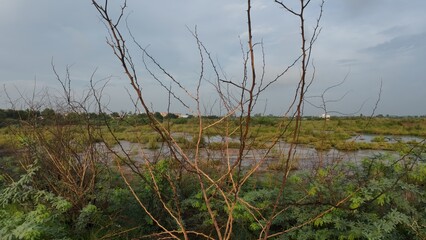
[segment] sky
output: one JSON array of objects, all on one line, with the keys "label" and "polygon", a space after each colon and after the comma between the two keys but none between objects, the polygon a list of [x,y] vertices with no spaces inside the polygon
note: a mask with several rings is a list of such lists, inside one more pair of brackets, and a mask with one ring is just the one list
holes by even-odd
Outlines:
[{"label": "sky", "polygon": [[[378,115],[426,115],[426,13],[426,0],[326,0],[320,25],[321,32],[312,50],[312,64],[308,71],[309,77],[315,72],[315,78],[306,95],[307,99],[304,110],[304,115],[321,115],[321,95],[324,99],[330,115]],[[0,85],[0,108],[9,108],[20,100],[34,98],[48,106],[60,95],[61,87],[52,69],[52,62],[61,78],[65,78],[68,68],[73,93],[77,98],[88,91],[90,76],[101,85],[105,83],[102,101],[112,111],[134,111],[129,95],[134,96],[129,83],[106,41],[107,31],[90,0],[36,0],[0,0]],[[247,36],[246,1],[238,0],[181,0],[129,0],[125,15],[129,27],[140,45],[147,48],[148,52],[191,93],[195,92],[200,73],[200,59],[196,42],[190,31],[197,28],[198,36],[210,53],[223,78],[237,83],[241,81],[243,74],[242,51],[246,50]],[[272,79],[295,60],[300,53],[300,44],[298,19],[286,12],[271,0],[253,0],[252,17],[254,41],[263,43],[263,51],[257,44],[256,53],[257,73],[261,72],[263,55],[265,60],[265,81]],[[300,74],[300,67],[296,66],[260,96],[255,111],[259,113],[279,115],[284,113],[290,105]],[[137,69],[145,98],[154,111],[166,111],[168,107],[168,94],[148,73],[142,60],[143,55],[130,38],[127,42]],[[206,63],[201,89],[201,108],[204,113],[222,114],[218,99],[211,82],[215,81],[213,69]],[[306,12],[307,34],[311,34],[319,13],[319,0],[312,0]],[[188,96],[181,99],[192,108],[188,110],[174,98],[170,103],[170,112],[191,113],[195,106]],[[171,86],[178,95],[184,93],[148,61],[148,66],[166,86]],[[119,11],[119,1],[113,0],[110,7],[113,14]],[[297,0],[288,0],[291,7],[296,6]],[[129,37],[125,23],[120,28]],[[231,88],[231,93],[236,93],[237,89]]]}]

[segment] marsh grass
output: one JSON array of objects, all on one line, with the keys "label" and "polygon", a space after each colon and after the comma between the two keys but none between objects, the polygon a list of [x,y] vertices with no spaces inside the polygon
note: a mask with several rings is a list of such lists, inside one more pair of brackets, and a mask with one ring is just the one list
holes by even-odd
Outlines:
[{"label": "marsh grass", "polygon": [[[303,127],[297,140],[293,142],[291,135],[284,135],[280,140],[289,143],[305,144],[319,150],[326,150],[333,148],[344,151],[354,151],[366,149],[377,150],[392,150],[397,148],[397,142],[389,142],[385,136],[412,136],[426,138],[426,118],[407,117],[403,118],[390,118],[380,117],[370,118],[355,117],[351,118],[333,118],[327,121],[315,118],[302,120]],[[161,140],[148,124],[130,124],[125,121],[114,121],[109,124],[113,133],[118,140],[144,144],[150,149],[157,149]],[[239,148],[238,137],[238,131],[231,132],[227,135],[221,130],[227,128],[232,129],[238,129],[238,125],[234,121],[229,121],[218,124],[214,127],[205,130],[201,142],[201,147],[207,147],[213,150],[219,150],[226,147]],[[277,128],[279,124],[286,124],[288,119],[275,117],[262,117],[253,121],[249,138],[254,148],[264,148],[266,143],[277,136]],[[192,118],[181,121],[172,118],[169,122],[164,121],[163,124],[167,124],[172,134],[178,134],[175,140],[187,149],[195,148],[197,141],[197,119]],[[76,124],[72,125],[44,125],[38,133],[43,134],[48,141],[55,141],[55,132],[64,132],[67,136],[72,137],[78,141],[89,138],[81,134],[86,134],[82,126]],[[25,131],[26,126],[18,125],[11,125],[0,128],[0,149],[11,149],[19,145],[20,140],[15,133]],[[115,140],[106,127],[101,125],[91,138],[92,142],[104,141],[109,144],[114,144]],[[350,138],[362,134],[376,135],[371,142],[351,142]],[[238,141],[206,142],[204,138],[217,136],[228,137]],[[207,124],[213,123],[215,119],[202,119]],[[288,133],[293,129],[294,125],[290,124]],[[78,145],[85,145],[82,141]]]}]

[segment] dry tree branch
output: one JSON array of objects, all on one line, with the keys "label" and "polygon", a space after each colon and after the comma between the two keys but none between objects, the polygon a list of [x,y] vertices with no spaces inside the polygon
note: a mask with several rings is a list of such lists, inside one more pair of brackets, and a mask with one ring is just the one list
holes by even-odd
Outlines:
[{"label": "dry tree branch", "polygon": [[[210,176],[200,169],[196,160],[194,163],[184,152],[172,137],[171,133],[154,118],[145,102],[136,73],[134,64],[126,46],[124,39],[118,28],[117,24],[113,24],[107,10],[107,0],[105,5],[101,6],[94,1],[93,1],[96,8],[101,15],[108,29],[109,35],[108,43],[121,64],[127,77],[129,78],[131,85],[136,92],[140,103],[145,110],[151,122],[154,129],[169,146],[173,159],[178,160],[180,156],[186,165],[187,163],[197,174],[202,190],[206,204],[209,205],[209,199],[205,190],[203,181],[206,180],[216,187],[226,202],[227,198],[225,193]],[[189,95],[189,92],[179,83],[163,68],[139,45],[139,47],[157,67],[175,83]],[[174,217],[172,212],[168,211],[180,228],[185,229],[178,218]],[[216,224],[217,236],[221,236],[219,225]],[[214,217],[213,210],[210,210],[210,215],[214,223]],[[158,188],[153,191],[159,194],[161,202],[161,195],[159,192]],[[147,210],[140,201],[138,201],[146,212]],[[163,227],[164,232],[170,233],[171,232]],[[157,225],[161,226],[161,224],[156,220]],[[129,188],[133,188],[126,182]],[[150,167],[149,162],[147,162],[148,167]],[[196,100],[198,98],[191,97]],[[202,127],[200,127],[200,131],[202,131]],[[122,10],[121,15],[124,14]]]},{"label": "dry tree branch", "polygon": [[[168,79],[194,101],[196,106],[195,112],[198,118],[198,128],[196,132],[194,155],[188,154],[176,141],[171,133],[171,125],[163,126],[153,115],[145,100],[142,90],[142,85],[136,73],[136,67],[130,54],[123,36],[118,28],[126,7],[125,1],[116,22],[108,14],[108,0],[102,5],[98,4],[96,0],[92,0],[108,30],[107,42],[123,67],[125,73],[137,95],[137,101],[132,101],[134,105],[140,104],[148,116],[153,128],[161,137],[168,147],[171,158],[196,177],[203,200],[214,229],[214,233],[218,239],[228,239],[233,235],[234,212],[238,204],[243,204],[258,223],[265,221],[261,226],[264,239],[268,238],[270,227],[277,213],[281,213],[278,202],[284,191],[287,179],[295,156],[296,146],[291,143],[287,156],[284,173],[277,197],[272,205],[272,214],[268,216],[263,216],[261,211],[243,200],[240,196],[242,187],[255,172],[259,169],[281,137],[290,129],[290,125],[294,123],[295,127],[292,133],[293,142],[297,142],[301,126],[301,119],[305,95],[315,76],[315,66],[310,80],[307,74],[309,65],[311,61],[312,48],[321,30],[319,27],[324,1],[320,4],[320,13],[311,37],[306,37],[305,20],[305,11],[311,1],[300,0],[300,12],[295,11],[282,2],[274,1],[286,11],[299,18],[302,50],[300,56],[282,72],[269,82],[265,81],[266,63],[263,42],[253,43],[252,14],[252,2],[248,0],[246,13],[248,34],[247,51],[244,50],[244,45],[240,41],[243,63],[243,75],[239,83],[227,79],[225,75],[221,78],[212,57],[198,36],[197,29],[190,31],[196,41],[200,62],[200,71],[196,87],[195,93],[191,93],[176,79],[143,47],[136,41],[127,24],[126,25],[134,44],[142,51],[142,59],[146,72],[154,79],[169,93],[168,111],[170,111],[170,105],[172,97],[189,109],[189,104],[185,103],[180,96],[150,69],[148,61]],[[298,62],[301,67],[301,74],[292,104],[286,114],[295,106],[296,109],[289,123],[280,123],[280,130],[272,144],[254,167],[245,172],[243,164],[253,147],[252,142],[255,138],[254,133],[251,129],[253,110],[261,93],[281,78],[290,68],[294,67]],[[226,170],[215,177],[202,169],[201,162],[203,158],[201,142],[205,130],[225,124],[226,136],[239,135],[237,159],[231,161],[229,150],[229,142],[226,137],[223,141],[225,148]],[[211,66],[216,78],[216,83],[209,82],[215,87],[221,102],[228,112],[218,119],[212,122],[204,123],[201,112],[200,87],[204,78],[207,62]],[[184,237],[188,238],[181,216],[179,204],[175,202],[175,207],[168,206],[155,179],[153,164],[144,157],[154,192],[164,209],[179,227]],[[220,223],[213,201],[220,200],[225,204],[227,217]],[[255,57],[255,49],[260,46],[262,54],[262,66],[261,75],[257,76],[257,71]],[[157,237],[177,237],[172,230],[162,228],[165,233],[158,233]],[[176,199],[177,190],[170,175],[165,175]],[[136,195],[131,185],[125,180],[133,195]],[[237,123],[230,121],[237,112]],[[156,224],[161,227],[161,223],[157,220]],[[230,185],[222,184],[227,181]],[[143,208],[146,212],[150,209]],[[236,89],[237,94],[232,91]]]},{"label": "dry tree branch", "polygon": [[[347,80],[350,73],[349,71],[345,76],[343,80],[337,83],[326,88],[321,94],[322,95],[314,96],[308,96],[305,98],[305,102],[306,102],[312,106],[313,106],[320,109],[326,114],[330,113],[327,107],[328,103],[338,102],[345,98],[345,96],[350,92],[348,91],[338,98],[329,100],[330,99],[326,99],[325,95],[326,95],[328,91],[332,90],[335,88],[339,87],[344,84]],[[312,98],[320,98],[321,102],[321,104],[322,105],[318,106],[306,99],[310,99]]]},{"label": "dry tree branch", "polygon": [[270,228],[275,217],[278,209],[278,204],[281,197],[284,193],[285,188],[294,158],[293,158],[296,152],[296,144],[302,124],[301,119],[303,111],[303,105],[305,98],[305,94],[310,85],[307,81],[307,73],[312,51],[312,47],[320,31],[319,24],[322,15],[324,0],[320,3],[320,13],[317,19],[313,34],[307,43],[306,28],[305,10],[311,1],[300,0],[299,12],[294,11],[282,2],[276,0],[274,1],[286,11],[296,16],[299,20],[301,47],[301,57],[300,61],[301,70],[301,74],[300,78],[293,101],[289,109],[291,109],[294,103],[296,106],[296,110],[294,114],[295,120],[295,126],[293,131],[292,142],[289,147],[286,159],[285,168],[278,194],[273,205],[273,208],[271,216],[262,230],[264,234],[262,239],[267,239],[269,234]]}]

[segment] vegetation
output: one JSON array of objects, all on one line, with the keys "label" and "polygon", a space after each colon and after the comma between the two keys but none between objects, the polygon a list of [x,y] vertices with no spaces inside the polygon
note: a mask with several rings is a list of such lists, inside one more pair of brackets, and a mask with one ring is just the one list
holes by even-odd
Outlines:
[{"label": "vegetation", "polygon": [[[403,158],[380,154],[365,159],[358,163],[350,162],[329,165],[312,170],[308,169],[299,169],[291,172],[288,179],[286,194],[279,198],[279,206],[286,206],[286,212],[280,213],[271,225],[274,234],[278,234],[281,230],[296,228],[285,235],[287,239],[423,239],[426,235],[426,199],[425,195],[426,173],[426,148],[424,144],[419,144],[405,151]],[[121,181],[119,167],[111,165],[99,165],[94,187],[83,195],[84,200],[76,200],[66,187],[58,192],[47,186],[44,179],[50,175],[41,168],[41,163],[49,158],[39,151],[32,164],[27,166],[21,176],[11,173],[13,165],[6,165],[9,172],[3,172],[1,184],[0,204],[0,235],[5,239],[67,239],[132,238],[147,235],[154,239],[159,238],[156,234],[160,230],[146,213],[142,210],[130,191]],[[211,224],[201,192],[195,188],[197,181],[185,172],[176,184],[170,184],[170,174],[180,171],[178,166],[167,160],[160,160],[150,166],[154,168],[149,171],[145,170],[140,173],[145,182],[135,178],[130,182],[139,198],[156,218],[168,227],[174,227],[174,221],[156,199],[154,185],[161,190],[161,197],[166,205],[174,205],[178,200],[186,227],[195,231],[209,234]],[[279,192],[279,184],[282,168],[275,167],[265,171],[249,179],[240,192],[241,198],[233,213],[235,229],[232,239],[254,239],[260,234],[263,218],[270,211]],[[216,197],[217,193],[208,191],[209,197],[217,210],[217,222],[226,222],[224,203]],[[220,164],[206,161],[201,167],[214,176],[224,174]],[[22,149],[37,148],[39,143],[20,142]],[[0,160],[4,163],[19,160],[13,155]],[[175,195],[173,187],[179,188],[179,195]],[[135,175],[126,170],[124,174]]]},{"label": "vegetation", "polygon": [[[320,149],[329,149],[334,148],[344,151],[351,151],[364,149],[383,150],[393,150],[400,145],[401,137],[417,137],[417,142],[426,137],[426,117],[375,117],[371,118],[361,117],[335,117],[326,121],[318,117],[307,117],[302,120],[303,126],[295,143],[308,145]],[[121,117],[115,112],[108,115],[95,113],[83,114],[71,114],[63,115],[48,108],[41,111],[35,111],[33,114],[38,125],[45,126],[46,130],[56,124],[66,126],[77,126],[80,122],[89,120],[92,125],[96,125],[106,132],[108,125],[115,136],[120,140],[136,143],[148,143],[152,146],[162,141],[151,128],[146,114],[137,114],[127,113]],[[273,116],[263,116],[259,115],[252,118],[251,126],[255,131],[249,138],[260,148],[268,140],[275,136],[277,127],[286,119],[281,117]],[[0,109],[1,112],[9,114],[0,114],[3,126],[0,130],[0,147],[4,148],[10,144],[16,133],[15,128],[27,120],[29,110],[4,110]],[[169,127],[171,131],[181,135],[179,142],[186,141],[197,133],[197,118],[167,118],[162,124]],[[205,136],[223,136],[222,128],[207,129],[204,133]],[[207,124],[215,123],[213,118],[205,115],[202,120]],[[114,139],[107,135],[102,135],[103,140],[114,144]],[[291,136],[281,136],[281,141],[292,142]],[[359,141],[365,135],[371,135],[371,141]],[[289,130],[294,129],[294,124],[289,124]],[[230,137],[237,138],[237,134],[233,133]],[[49,111],[50,116],[41,113]],[[78,132],[78,126],[73,129]],[[236,123],[231,127],[237,127]],[[218,145],[216,142],[211,145]]]},{"label": "vegetation", "polygon": [[[192,32],[200,58],[200,71],[196,89],[188,88],[174,77],[129,34],[135,45],[130,48],[121,29],[127,2],[113,14],[107,2],[91,1],[108,30],[107,41],[122,68],[134,94],[133,104],[138,114],[109,112],[101,99],[103,87],[91,77],[89,89],[78,99],[72,91],[69,73],[62,79],[53,65],[53,70],[64,91],[51,102],[38,102],[33,98],[25,100],[28,110],[1,110],[0,176],[0,239],[392,239],[426,239],[426,118],[352,117],[333,117],[329,120],[302,116],[305,94],[314,77],[315,69],[311,67],[311,50],[318,36],[324,1],[319,1],[319,13],[308,33],[305,12],[315,1],[300,0],[299,8],[291,8],[281,1],[273,1],[283,12],[299,20],[301,51],[294,63],[276,74],[277,79],[264,79],[264,66],[259,68],[255,56],[263,56],[263,44],[253,42],[251,19],[251,1],[247,1],[247,45],[242,44],[244,69],[241,82],[230,81],[218,71],[219,67],[215,62],[194,28]],[[293,103],[283,116],[276,117],[254,114],[258,97],[269,87],[274,85],[291,67],[300,67],[301,76],[298,81]],[[144,97],[141,86],[145,86],[130,52],[133,47],[142,51],[146,74],[157,80],[169,98],[169,105],[176,102],[186,108],[194,116],[180,119],[177,114],[155,112]],[[202,114],[201,88],[208,86],[215,89],[222,116]],[[391,150],[374,152],[361,159],[349,157],[351,152],[361,149]],[[374,135],[370,141],[357,141],[366,134]],[[156,68],[167,81],[157,75],[147,62]],[[406,141],[400,136],[415,136],[420,138]],[[206,79],[209,71],[214,79]]]}]

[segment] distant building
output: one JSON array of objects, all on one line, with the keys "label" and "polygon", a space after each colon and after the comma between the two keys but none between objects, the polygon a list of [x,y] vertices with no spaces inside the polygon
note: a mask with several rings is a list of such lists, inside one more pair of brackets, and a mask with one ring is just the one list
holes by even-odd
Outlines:
[{"label": "distant building", "polygon": [[320,116],[322,119],[330,119],[330,115],[329,114],[325,114],[325,113]]},{"label": "distant building", "polygon": [[174,116],[174,118],[187,118],[191,117],[187,114],[178,113],[160,112],[161,116],[163,117],[167,117],[169,114],[170,116],[168,117],[172,116]]},{"label": "distant building", "polygon": [[182,114],[181,113],[177,114],[178,116],[178,118],[189,118],[189,115],[187,114]]}]

